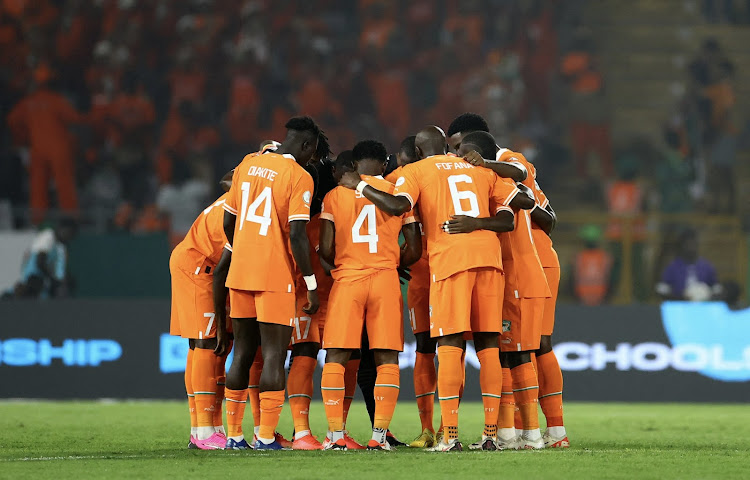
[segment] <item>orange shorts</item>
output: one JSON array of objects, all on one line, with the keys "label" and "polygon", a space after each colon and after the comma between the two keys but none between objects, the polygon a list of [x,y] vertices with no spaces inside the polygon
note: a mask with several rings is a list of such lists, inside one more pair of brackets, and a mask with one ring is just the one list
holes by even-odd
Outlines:
[{"label": "orange shorts", "polygon": [[545,304],[548,298],[515,298],[514,289],[507,289],[503,305],[502,331],[499,341],[501,351],[508,352],[537,350],[540,346],[541,328]]},{"label": "orange shorts", "polygon": [[430,318],[429,313],[430,309],[429,298],[429,287],[424,287],[416,286],[414,287],[410,284],[407,290],[407,303],[409,311],[409,317],[412,330],[414,334],[426,332],[430,331]]},{"label": "orange shorts", "polygon": [[322,328],[319,327],[319,321],[320,317],[319,312],[311,316],[301,309],[307,304],[307,291],[300,289],[297,292],[297,312],[294,320],[293,329],[291,340],[291,345],[306,343],[320,343],[321,337],[320,335]]},{"label": "orange shorts", "polygon": [[363,279],[343,282],[335,281],[330,293],[322,348],[357,349],[361,347],[362,331],[366,328],[370,349],[381,349],[402,351],[404,341],[402,308],[400,284],[397,271],[393,269],[379,271]]},{"label": "orange shorts", "polygon": [[552,335],[554,329],[556,304],[560,280],[560,267],[554,267],[552,268],[545,268],[543,269],[546,276],[548,285],[551,293],[551,298],[546,299],[544,309],[544,313],[541,331],[541,335],[548,336]]},{"label": "orange shorts", "polygon": [[238,290],[229,288],[229,294],[232,318],[257,318],[257,322],[275,324],[293,327],[296,314],[296,305],[295,292],[277,292],[255,291]]},{"label": "orange shorts", "polygon": [[[172,291],[171,306],[170,334],[184,338],[199,339],[214,338],[216,334],[215,316],[212,291],[213,283],[213,264],[209,262],[197,251],[184,249],[177,247],[172,253],[170,260],[171,287]],[[231,332],[231,322],[228,321],[228,328]]]},{"label": "orange shorts", "polygon": [[445,279],[431,283],[430,289],[430,331],[431,337],[439,337],[452,334],[467,332],[501,332],[501,317],[503,298],[502,293],[504,289],[504,277],[501,271],[493,268],[475,268],[467,271],[457,273]]}]

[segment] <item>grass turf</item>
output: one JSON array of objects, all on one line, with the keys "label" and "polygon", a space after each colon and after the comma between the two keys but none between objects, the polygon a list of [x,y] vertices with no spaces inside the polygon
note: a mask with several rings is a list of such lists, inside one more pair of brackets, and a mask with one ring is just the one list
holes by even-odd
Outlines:
[{"label": "grass turf", "polygon": [[[647,404],[609,404],[575,403],[566,405],[566,423],[573,446],[568,451],[472,452],[437,454],[402,448],[395,452],[238,452],[186,450],[188,435],[186,403],[176,402],[0,402],[0,478],[181,478],[220,475],[310,480],[320,478],[477,478],[481,476],[527,478],[723,478],[748,478],[750,474],[750,451],[746,429],[750,422],[750,406],[740,405]],[[400,403],[392,427],[396,436],[407,442],[420,432],[415,403]],[[465,448],[481,434],[483,412],[481,404],[466,403],[461,405],[461,433]],[[348,421],[352,436],[361,440],[369,439],[369,423],[362,402],[354,404]],[[321,404],[314,402],[312,424],[314,432],[321,435],[326,428]],[[291,430],[291,420],[286,408],[279,429],[287,435]]]}]

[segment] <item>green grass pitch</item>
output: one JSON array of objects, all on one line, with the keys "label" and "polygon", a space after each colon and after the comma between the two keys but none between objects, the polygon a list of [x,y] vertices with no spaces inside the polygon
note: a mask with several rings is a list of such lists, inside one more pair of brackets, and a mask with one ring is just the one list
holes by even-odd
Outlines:
[{"label": "green grass pitch", "polygon": [[[0,478],[279,478],[288,480],[381,478],[385,479],[462,478],[550,478],[555,479],[632,478],[750,478],[750,405],[641,404],[610,404],[576,403],[566,405],[566,423],[573,448],[563,451],[429,453],[401,447],[397,452],[238,452],[186,450],[189,429],[185,402],[0,402]],[[410,440],[418,434],[419,424],[415,403],[399,403],[391,429],[401,440]],[[461,435],[466,447],[480,435],[484,415],[480,404],[465,403],[461,407]],[[350,432],[359,440],[369,439],[369,424],[362,402],[355,402],[349,417]],[[314,433],[323,434],[326,427],[321,403],[314,402],[312,420]],[[289,434],[292,428],[288,407],[282,416],[280,431]]]}]

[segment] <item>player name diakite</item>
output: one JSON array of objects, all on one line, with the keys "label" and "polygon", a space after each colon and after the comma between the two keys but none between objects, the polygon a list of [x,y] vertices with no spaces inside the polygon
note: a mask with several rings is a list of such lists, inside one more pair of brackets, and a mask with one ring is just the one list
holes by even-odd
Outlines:
[{"label": "player name diakite", "polygon": [[274,181],[276,176],[277,176],[277,172],[268,168],[255,166],[250,166],[247,174],[250,176],[254,176],[264,178],[270,181]]},{"label": "player name diakite", "polygon": [[467,162],[463,162],[441,163],[435,163],[435,166],[440,170],[450,170],[467,169],[471,169],[475,167]]}]

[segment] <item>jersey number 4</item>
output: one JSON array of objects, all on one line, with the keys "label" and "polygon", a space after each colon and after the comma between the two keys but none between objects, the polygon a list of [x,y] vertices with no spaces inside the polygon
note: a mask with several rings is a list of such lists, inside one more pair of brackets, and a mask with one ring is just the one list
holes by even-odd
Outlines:
[{"label": "jersey number 4", "polygon": [[[365,205],[356,220],[352,228],[352,239],[353,243],[369,243],[369,253],[377,253],[377,249],[378,237],[376,229],[376,207],[371,204],[369,205]],[[363,235],[361,232],[362,227],[366,223],[367,234]]]},{"label": "jersey number 4", "polygon": [[[259,234],[266,237],[271,221],[272,191],[270,187],[266,186],[254,200],[248,206],[250,191],[250,182],[243,182],[241,185],[242,197],[242,201],[240,217],[241,221],[238,229],[242,230],[245,221],[260,224]],[[262,203],[263,207],[262,214],[257,215]]]},{"label": "jersey number 4", "polygon": [[[454,207],[455,215],[464,215],[474,217],[478,217],[480,213],[478,201],[476,194],[472,191],[468,190],[459,190],[458,185],[460,183],[473,183],[473,179],[469,176],[464,174],[465,175],[452,175],[447,178],[451,197]],[[462,200],[468,200],[469,206],[469,210],[464,210],[462,204]]]}]

